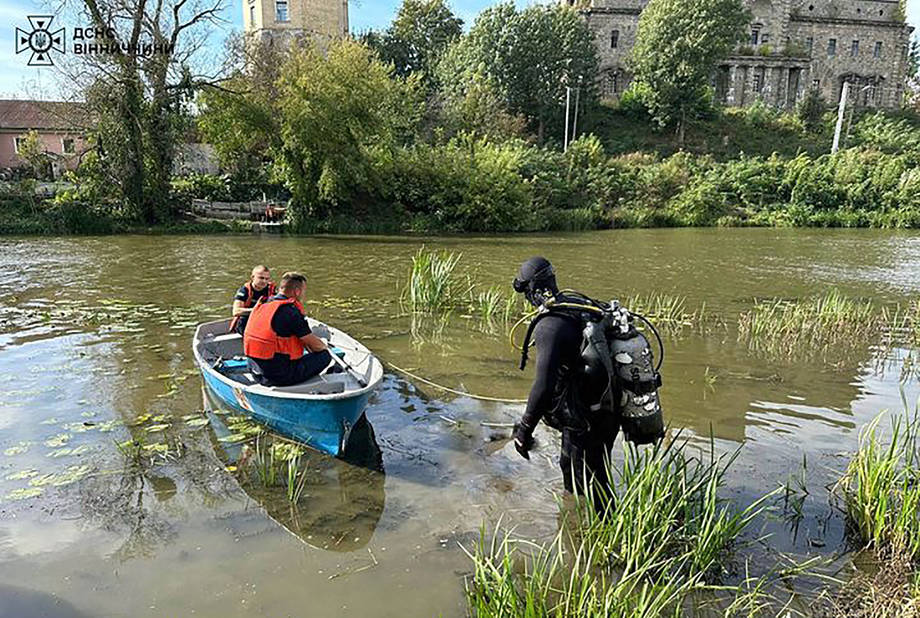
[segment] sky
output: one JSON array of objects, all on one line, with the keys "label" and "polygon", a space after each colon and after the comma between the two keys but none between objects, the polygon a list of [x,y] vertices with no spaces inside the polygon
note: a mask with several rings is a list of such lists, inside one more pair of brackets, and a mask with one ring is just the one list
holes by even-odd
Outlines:
[{"label": "sky", "polygon": [[[19,55],[15,54],[15,30],[17,26],[29,30],[27,15],[47,14],[51,0],[0,0],[0,98],[35,98],[48,99],[61,98],[62,87],[52,68],[27,67],[27,52]],[[386,27],[394,17],[401,0],[349,0],[351,29],[355,32]],[[210,44],[214,50],[220,49],[221,41],[232,31],[242,29],[242,17],[241,0],[225,0],[226,6],[222,15],[226,23],[210,32]],[[483,8],[496,4],[497,0],[452,0],[450,4],[455,13],[463,19],[468,27]],[[909,22],[920,32],[920,0],[907,0]],[[55,27],[63,26],[67,28],[67,45],[70,49],[73,28],[81,23],[58,23]],[[535,3],[537,0],[515,0],[519,6]]]}]

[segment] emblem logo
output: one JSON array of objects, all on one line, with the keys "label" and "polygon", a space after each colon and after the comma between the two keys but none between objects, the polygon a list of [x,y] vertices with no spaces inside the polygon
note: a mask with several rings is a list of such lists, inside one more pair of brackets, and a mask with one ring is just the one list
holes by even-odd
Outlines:
[{"label": "emblem logo", "polygon": [[54,16],[43,15],[45,16],[27,16],[32,30],[28,32],[20,28],[16,28],[15,50],[17,54],[29,51],[31,55],[28,61],[28,66],[53,66],[51,52],[65,53],[65,28],[60,28],[54,31],[50,29]]}]

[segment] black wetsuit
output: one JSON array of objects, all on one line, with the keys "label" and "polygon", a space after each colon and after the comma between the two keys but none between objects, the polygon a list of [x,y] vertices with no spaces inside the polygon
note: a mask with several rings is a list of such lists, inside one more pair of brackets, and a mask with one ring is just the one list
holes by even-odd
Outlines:
[{"label": "black wetsuit", "polygon": [[619,420],[609,413],[591,411],[589,406],[599,400],[607,385],[590,382],[580,369],[584,363],[581,356],[582,326],[580,320],[562,315],[549,315],[541,319],[532,332],[537,351],[536,374],[522,422],[533,429],[542,420],[563,433],[560,463],[566,490],[573,493],[584,488],[584,472],[594,476],[602,487],[609,487],[606,462],[619,429]]}]

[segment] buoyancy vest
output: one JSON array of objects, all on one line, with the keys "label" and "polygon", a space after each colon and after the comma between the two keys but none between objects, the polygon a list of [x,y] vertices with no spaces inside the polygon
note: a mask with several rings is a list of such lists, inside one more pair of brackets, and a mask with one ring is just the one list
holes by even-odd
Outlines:
[{"label": "buoyancy vest", "polygon": [[[243,301],[243,308],[251,308],[256,304],[255,297],[257,292],[252,286],[251,280],[246,282],[243,286],[247,293],[247,297],[245,301]],[[245,314],[240,314],[232,318],[228,331],[229,333],[237,332],[237,327],[246,316]],[[272,298],[276,293],[276,289],[273,283],[268,284],[266,295],[261,298]]]},{"label": "buoyancy vest", "polygon": [[303,357],[303,344],[299,337],[293,336],[280,337],[274,330],[271,325],[273,317],[279,308],[285,305],[292,304],[303,312],[303,305],[295,298],[262,300],[255,307],[249,317],[243,339],[244,354],[248,357],[264,360],[270,360],[277,354],[283,354],[289,356],[292,361]]},{"label": "buoyancy vest", "polygon": [[[243,287],[246,289],[247,294],[247,298],[243,305],[244,308],[252,308],[256,303],[255,296],[257,292],[252,286],[252,280],[246,282]],[[274,283],[269,283],[267,291],[263,298],[270,298],[276,295],[276,289]]]}]

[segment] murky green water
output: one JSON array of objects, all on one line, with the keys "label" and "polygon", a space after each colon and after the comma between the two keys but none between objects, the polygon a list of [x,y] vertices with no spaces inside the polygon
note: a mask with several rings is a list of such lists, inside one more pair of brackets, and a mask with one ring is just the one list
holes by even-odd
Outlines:
[{"label": "murky green water", "polygon": [[[736,339],[735,320],[757,297],[795,298],[837,289],[850,296],[891,304],[913,300],[920,292],[920,234],[869,231],[749,230],[656,230],[503,238],[405,239],[152,237],[0,241],[0,606],[12,615],[93,616],[163,615],[460,616],[464,613],[462,576],[469,564],[459,545],[471,546],[481,522],[504,519],[535,538],[555,532],[558,510],[553,493],[562,491],[552,434],[540,432],[541,455],[525,463],[501,440],[502,429],[480,423],[510,424],[521,407],[454,398],[390,372],[366,413],[372,425],[362,431],[351,463],[309,454],[309,478],[297,513],[269,492],[260,492],[238,472],[227,472],[239,450],[221,441],[220,415],[198,428],[185,422],[205,406],[189,348],[194,324],[226,313],[233,293],[256,262],[307,273],[310,312],[364,341],[380,358],[461,390],[510,398],[526,397],[531,373],[520,373],[503,326],[490,326],[458,312],[445,324],[402,316],[395,298],[412,254],[422,245],[464,252],[461,265],[476,283],[508,285],[522,259],[541,252],[556,264],[560,283],[604,299],[656,292],[686,297],[688,309],[707,308],[708,326],[669,333],[664,368],[666,417],[673,426],[686,427],[704,449],[711,429],[720,452],[745,444],[728,492],[741,499],[773,488],[799,469],[807,453],[809,491],[800,519],[778,511],[761,524],[777,549],[805,556],[816,551],[831,556],[845,549],[843,525],[823,489],[855,444],[857,428],[882,409],[901,409],[901,391],[913,402],[920,390],[914,380],[901,381],[900,348],[880,355],[876,340],[828,350],[753,351]],[[127,462],[117,445],[130,439],[145,445],[141,466]]]}]

